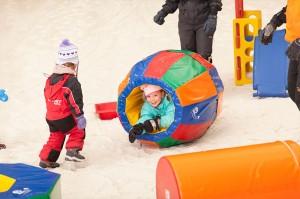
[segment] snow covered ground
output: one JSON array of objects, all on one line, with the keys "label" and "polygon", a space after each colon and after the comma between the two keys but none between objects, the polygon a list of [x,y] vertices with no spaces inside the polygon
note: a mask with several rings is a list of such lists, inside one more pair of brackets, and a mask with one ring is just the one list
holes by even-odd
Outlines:
[{"label": "snow covered ground", "polygon": [[[218,16],[218,26],[214,41],[213,59],[225,86],[223,111],[209,130],[201,139],[189,144],[163,149],[152,149],[129,143],[127,137],[118,120],[100,121],[95,113],[94,104],[100,102],[115,101],[117,97],[117,86],[136,62],[161,49],[180,49],[177,26],[177,13],[167,16],[164,26],[158,26],[152,21],[153,17],[161,7],[163,0],[129,0],[99,1],[87,0],[83,1],[53,0],[40,1],[36,0],[3,0],[0,4],[0,87],[7,90],[10,100],[5,103],[0,102],[0,143],[7,144],[7,149],[0,151],[0,163],[24,163],[36,166],[39,162],[38,153],[50,134],[44,118],[45,109],[43,91],[45,79],[43,73],[51,73],[55,61],[58,44],[63,38],[68,38],[79,47],[80,53],[79,79],[82,84],[85,104],[85,111],[88,121],[86,141],[83,153],[88,159],[88,166],[72,171],[61,168],[53,170],[62,175],[62,195],[64,199],[111,199],[115,198],[148,199],[155,199],[155,172],[158,159],[165,155],[208,150],[289,139],[300,142],[300,113],[289,98],[272,98],[262,99],[252,98],[252,85],[238,87],[234,85],[232,18],[234,18],[234,0],[223,0],[223,9]],[[263,18],[263,25],[286,4],[286,0],[246,0],[243,7],[247,10],[262,10]],[[58,161],[63,162],[65,149]]]}]

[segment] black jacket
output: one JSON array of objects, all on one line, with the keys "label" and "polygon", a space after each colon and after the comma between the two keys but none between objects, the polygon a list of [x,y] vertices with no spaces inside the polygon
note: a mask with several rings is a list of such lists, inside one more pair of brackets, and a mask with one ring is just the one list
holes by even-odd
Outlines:
[{"label": "black jacket", "polygon": [[179,23],[183,22],[184,23],[199,24],[203,24],[206,20],[209,14],[210,15],[216,15],[218,11],[222,10],[222,4],[221,0],[166,0],[165,4],[162,6],[163,8],[162,10],[168,14],[173,13],[177,10],[178,7],[179,11]]}]

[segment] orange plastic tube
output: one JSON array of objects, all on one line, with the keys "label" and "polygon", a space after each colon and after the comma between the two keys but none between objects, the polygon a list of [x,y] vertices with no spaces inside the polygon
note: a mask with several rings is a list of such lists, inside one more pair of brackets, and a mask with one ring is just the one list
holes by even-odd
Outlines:
[{"label": "orange plastic tube", "polygon": [[299,165],[300,159],[300,146],[296,143],[292,141],[276,141],[278,142],[232,148],[223,149],[162,157],[158,162],[156,174],[156,191],[157,199],[300,199],[300,169]]}]

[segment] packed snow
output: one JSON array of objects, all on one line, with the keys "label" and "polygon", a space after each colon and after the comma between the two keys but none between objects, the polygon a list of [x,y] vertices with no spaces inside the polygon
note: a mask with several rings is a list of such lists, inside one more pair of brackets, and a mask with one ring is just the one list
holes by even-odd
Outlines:
[{"label": "packed snow", "polygon": [[[213,60],[225,87],[222,112],[204,136],[191,143],[163,149],[156,149],[129,143],[127,134],[123,129],[118,119],[107,121],[100,121],[95,112],[94,104],[117,100],[117,87],[134,64],[149,55],[161,50],[180,48],[177,25],[178,12],[168,16],[164,25],[160,26],[153,22],[153,17],[161,7],[163,0],[129,0],[99,1],[87,0],[83,1],[51,0],[40,1],[36,0],[12,0],[0,2],[0,88],[6,89],[10,99],[6,102],[0,102],[0,143],[7,144],[7,149],[0,150],[0,163],[23,163],[37,166],[39,161],[38,155],[49,134],[48,126],[45,121],[45,107],[43,90],[46,78],[43,73],[50,74],[54,66],[58,46],[62,39],[67,38],[78,46],[80,59],[79,76],[83,91],[85,104],[84,109],[88,121],[84,148],[82,152],[87,158],[85,167],[72,170],[63,167],[52,170],[61,174],[62,199],[111,199],[115,198],[148,199],[155,199],[155,175],[157,163],[160,157],[167,155],[210,150],[283,140],[293,140],[300,143],[300,115],[298,109],[289,98],[270,98],[260,99],[252,97],[252,85],[238,86],[234,85],[233,40],[232,21],[235,16],[233,0],[223,0],[223,9],[218,15],[218,25],[214,40],[213,53]],[[263,26],[286,4],[285,0],[253,0],[244,2],[244,10],[262,10]],[[64,148],[58,162],[63,163],[65,152]]]}]

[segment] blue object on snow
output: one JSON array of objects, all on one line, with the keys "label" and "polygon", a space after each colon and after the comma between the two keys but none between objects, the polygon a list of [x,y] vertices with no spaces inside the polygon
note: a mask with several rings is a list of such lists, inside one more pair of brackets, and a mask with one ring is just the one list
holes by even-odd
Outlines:
[{"label": "blue object on snow", "polygon": [[60,182],[60,174],[52,172],[36,167],[20,163],[12,164],[0,163],[0,198],[3,199],[56,199],[61,199]]},{"label": "blue object on snow", "polygon": [[7,92],[3,89],[0,89],[0,101],[6,102],[8,99],[8,95],[4,92]]},{"label": "blue object on snow", "polygon": [[274,32],[272,42],[267,45],[263,45],[260,41],[259,37],[255,37],[254,52],[253,75],[253,89],[257,91],[252,95],[255,97],[287,97],[288,95],[286,90],[287,88],[287,80],[288,62],[288,58],[285,53],[288,46],[288,42],[286,42],[284,38],[285,34],[285,30],[279,30]]}]

